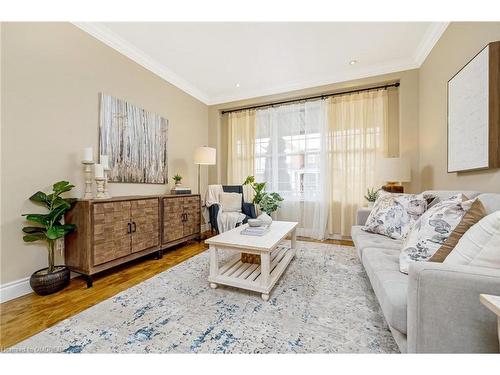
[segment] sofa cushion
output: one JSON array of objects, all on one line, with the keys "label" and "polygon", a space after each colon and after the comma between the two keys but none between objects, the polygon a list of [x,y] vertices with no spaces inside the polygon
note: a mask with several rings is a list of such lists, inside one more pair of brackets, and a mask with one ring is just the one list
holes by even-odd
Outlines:
[{"label": "sofa cushion", "polygon": [[362,226],[353,226],[351,230],[351,236],[357,250],[359,258],[362,259],[363,253],[366,248],[390,249],[400,251],[402,246],[402,240],[395,240],[379,234],[370,233],[362,230]]},{"label": "sofa cushion", "polygon": [[425,197],[433,196],[439,198],[440,201],[446,200],[450,197],[454,195],[461,194],[465,195],[468,199],[472,199],[480,195],[481,193],[477,191],[451,191],[443,190],[445,191],[439,190],[428,190],[421,193],[421,194]]},{"label": "sofa cushion", "polygon": [[404,239],[414,222],[424,213],[427,208],[427,202],[422,195],[414,194],[400,194],[384,192],[382,191],[376,201],[363,229],[368,232],[382,234],[394,239]]},{"label": "sofa cushion", "polygon": [[485,209],[487,214],[500,210],[500,194],[490,193],[483,193],[478,196],[478,198],[482,203]]},{"label": "sofa cushion", "polygon": [[496,211],[485,217],[469,229],[458,242],[455,247],[444,261],[445,264],[467,265],[493,268],[500,269],[500,211]]},{"label": "sofa cushion", "polygon": [[395,250],[385,250],[368,248],[364,250],[362,262],[378,300],[386,320],[391,327],[405,334],[407,331],[407,298],[408,276],[399,272],[399,251]]},{"label": "sofa cushion", "polygon": [[404,273],[408,273],[409,264],[413,262],[422,261],[428,261],[444,243],[455,228],[472,205],[474,200],[462,201],[467,198],[461,194],[451,197],[447,200],[438,203],[423,214],[415,224],[405,240],[400,256],[400,271]]}]

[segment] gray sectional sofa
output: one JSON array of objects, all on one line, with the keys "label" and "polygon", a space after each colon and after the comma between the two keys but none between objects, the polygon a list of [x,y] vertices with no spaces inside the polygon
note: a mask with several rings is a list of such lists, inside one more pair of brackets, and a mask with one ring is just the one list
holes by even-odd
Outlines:
[{"label": "gray sectional sofa", "polygon": [[[362,228],[371,210],[366,208],[358,210],[357,225],[353,226],[351,236],[388,324],[401,352],[418,353],[464,353],[499,352],[499,342],[497,334],[497,317],[480,303],[479,297],[481,293],[500,295],[500,270],[468,266],[452,266],[441,263],[423,262],[410,265],[409,274],[405,275],[399,271],[399,255],[402,242],[381,235],[364,232]],[[500,194],[482,194],[472,191],[462,191],[469,198],[479,197],[488,213],[500,210]],[[452,191],[427,191],[443,199],[460,192]]]}]

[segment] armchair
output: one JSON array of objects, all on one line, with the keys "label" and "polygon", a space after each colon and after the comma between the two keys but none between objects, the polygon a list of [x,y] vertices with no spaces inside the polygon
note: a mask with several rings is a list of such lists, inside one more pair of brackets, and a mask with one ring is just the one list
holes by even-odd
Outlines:
[{"label": "armchair", "polygon": [[[251,218],[257,218],[255,207],[253,203],[248,203],[244,202],[243,193],[243,186],[239,185],[223,185],[222,187],[224,192],[233,193],[242,193],[242,213],[246,215],[246,218],[242,221],[245,223]],[[217,222],[217,217],[220,207],[218,204],[214,204],[209,207],[208,206],[210,225],[211,223],[211,231],[214,232],[219,233],[219,230]]]}]

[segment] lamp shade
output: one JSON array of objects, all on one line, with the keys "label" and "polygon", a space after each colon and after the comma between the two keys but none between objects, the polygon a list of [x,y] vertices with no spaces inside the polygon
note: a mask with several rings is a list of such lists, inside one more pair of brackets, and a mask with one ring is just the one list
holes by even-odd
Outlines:
[{"label": "lamp shade", "polygon": [[195,151],[194,158],[194,162],[195,164],[204,165],[215,165],[216,163],[216,150],[215,148],[207,147],[198,147]]},{"label": "lamp shade", "polygon": [[377,181],[388,182],[409,182],[411,178],[410,166],[408,160],[401,158],[381,158],[377,164],[376,177]]}]

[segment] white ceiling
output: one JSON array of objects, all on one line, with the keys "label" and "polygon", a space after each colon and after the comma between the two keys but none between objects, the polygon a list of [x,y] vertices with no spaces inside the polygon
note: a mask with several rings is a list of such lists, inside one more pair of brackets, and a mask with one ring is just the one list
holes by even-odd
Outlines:
[{"label": "white ceiling", "polygon": [[[377,75],[419,67],[446,28],[447,23],[425,22],[390,22],[370,23],[342,22],[320,23],[223,23],[121,22],[107,23],[77,23],[76,25],[188,93],[207,104],[215,104]],[[348,64],[352,60],[358,60],[355,65]]]}]

